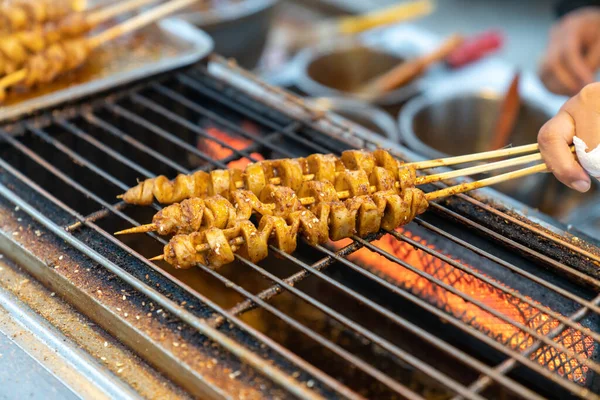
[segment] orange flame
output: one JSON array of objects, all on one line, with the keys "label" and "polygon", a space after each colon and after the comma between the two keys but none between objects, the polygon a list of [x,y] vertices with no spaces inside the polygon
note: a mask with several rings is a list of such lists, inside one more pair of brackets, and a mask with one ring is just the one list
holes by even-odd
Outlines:
[{"label": "orange flame", "polygon": [[[240,136],[227,133],[215,127],[209,127],[206,130],[209,135],[227,144],[232,148],[236,150],[244,150],[252,144],[251,140]],[[198,147],[206,153],[216,159],[225,159],[233,154],[233,150],[214,141],[210,140],[204,140],[198,143]],[[244,169],[252,161],[247,158],[242,158],[228,163],[228,168]],[[241,124],[243,129],[253,134],[258,134],[258,128],[249,121],[245,121]],[[264,160],[264,157],[259,153],[253,152],[250,156],[256,160]]]},{"label": "orange flame", "polygon": [[[386,252],[395,256],[431,276],[476,299],[490,308],[505,316],[510,320],[528,327],[541,335],[546,335],[561,323],[557,320],[515,297],[423,251],[418,251],[409,244],[389,234],[372,243]],[[535,342],[535,338],[515,326],[485,311],[448,290],[368,249],[364,248],[347,257],[351,260],[375,271],[455,317],[460,319],[505,345],[517,350],[523,351],[531,347]],[[584,382],[588,367],[579,363],[576,359],[549,346],[543,346],[530,356],[532,360],[536,360],[545,367],[575,382]],[[569,328],[553,340],[584,358],[590,358],[594,352],[595,344],[592,338],[575,329]],[[408,231],[398,228],[399,232],[435,250],[434,246]],[[330,244],[336,248],[340,248],[352,242],[348,239]]]}]

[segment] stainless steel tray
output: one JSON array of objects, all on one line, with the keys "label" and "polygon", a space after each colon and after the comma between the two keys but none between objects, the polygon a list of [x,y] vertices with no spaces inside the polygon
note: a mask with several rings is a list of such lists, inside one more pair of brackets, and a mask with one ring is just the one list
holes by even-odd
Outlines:
[{"label": "stainless steel tray", "polygon": [[[5,106],[0,107],[0,122],[20,117],[67,101],[71,101],[152,75],[198,62],[213,50],[213,41],[205,32],[178,18],[169,18],[149,27],[126,39],[117,41],[107,48],[99,50],[81,71],[65,76],[47,87],[35,89],[28,93],[10,95]],[[139,49],[146,45],[146,54]]]}]

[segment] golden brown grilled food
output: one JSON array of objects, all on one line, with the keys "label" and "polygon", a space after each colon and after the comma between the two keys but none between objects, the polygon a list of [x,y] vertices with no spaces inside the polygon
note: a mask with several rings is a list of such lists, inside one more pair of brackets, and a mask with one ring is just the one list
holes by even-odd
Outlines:
[{"label": "golden brown grilled food", "polygon": [[51,21],[55,21],[68,15],[74,12],[82,11],[86,6],[86,0],[2,0],[0,3],[0,33],[4,34],[32,28],[35,24],[42,24]]},{"label": "golden brown grilled food", "polygon": [[368,195],[375,192],[387,192],[391,191],[400,192],[402,188],[396,186],[392,174],[384,168],[375,166],[371,173],[371,181],[364,170],[351,171],[347,170],[338,173],[335,179],[335,184],[325,181],[303,181],[296,195],[290,187],[268,184],[262,189],[258,197],[252,191],[239,189],[229,192],[230,201],[220,195],[205,197],[194,197],[166,207],[160,211],[154,216],[152,224],[144,225],[118,232],[116,234],[127,234],[157,231],[161,234],[188,233],[211,227],[225,228],[227,226],[216,223],[216,221],[226,222],[228,214],[231,219],[249,219],[251,214],[255,212],[261,215],[277,215],[285,214],[289,208],[292,201],[304,205],[326,202],[337,201],[349,197]]},{"label": "golden brown grilled food", "polygon": [[[199,263],[215,268],[234,261],[236,251],[254,263],[267,257],[269,244],[273,245],[284,252],[291,253],[296,249],[298,232],[311,244],[322,244],[330,240],[338,240],[356,235],[363,237],[378,231],[382,228],[390,230],[406,224],[428,208],[428,203],[423,192],[416,188],[407,188],[400,194],[395,190],[382,191],[367,195],[358,195],[343,202],[334,200],[317,202],[308,208],[303,206],[297,198],[292,197],[293,191],[285,187],[278,187],[271,193],[277,193],[281,196],[289,196],[290,202],[285,212],[279,215],[263,214],[257,229],[248,219],[235,221],[229,228],[213,227],[186,235],[175,235],[164,249],[164,259],[177,268],[189,268]],[[317,182],[326,186],[332,184],[325,182]]]},{"label": "golden brown grilled food", "polygon": [[[377,186],[377,182],[382,179],[382,175],[390,176],[395,186],[401,190],[415,185],[416,173],[414,169],[403,167],[401,163],[385,150],[370,152],[359,150],[344,151],[340,158],[330,154],[315,154],[305,158],[273,160],[267,160],[248,165],[244,171],[234,169],[228,170],[216,170],[209,172],[199,171],[189,175],[180,174],[173,181],[163,176],[147,179],[127,191],[123,196],[124,201],[131,204],[150,205],[155,198],[159,203],[166,204],[176,203],[188,198],[220,195],[229,199],[229,193],[241,187],[259,195],[267,184],[278,184],[298,190],[303,182],[314,180],[334,183],[337,190],[348,190],[354,193],[368,194],[370,186]],[[348,171],[360,171],[364,171],[366,175],[348,174]]]},{"label": "golden brown grilled food", "polygon": [[21,68],[27,61],[33,55],[46,49],[52,44],[78,36],[88,31],[90,27],[85,17],[82,13],[76,13],[66,17],[56,24],[36,25],[25,30],[6,35],[0,37],[0,74],[9,74]]},{"label": "golden brown grilled food", "polygon": [[[155,231],[162,235],[190,233],[210,228],[226,229],[232,227],[240,220],[249,220],[254,212],[259,215],[287,215],[293,210],[302,205],[297,196],[290,188],[272,185],[267,185],[261,193],[260,198],[248,190],[237,190],[231,193],[232,202],[219,195],[202,198],[192,198],[166,207],[153,216],[153,223],[119,232],[116,234],[138,233],[142,232]],[[316,182],[307,182],[308,185]]]}]

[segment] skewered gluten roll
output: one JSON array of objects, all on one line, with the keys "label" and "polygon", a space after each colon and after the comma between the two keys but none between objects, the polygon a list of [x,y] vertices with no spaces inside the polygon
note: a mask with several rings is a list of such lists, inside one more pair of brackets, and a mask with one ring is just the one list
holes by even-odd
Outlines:
[{"label": "skewered gluten roll", "polygon": [[50,25],[36,25],[25,30],[16,32],[0,37],[0,74],[9,74],[21,68],[34,54],[42,51],[54,43],[81,35],[90,29],[90,26],[82,13],[75,13],[66,17],[55,24]]},{"label": "skewered gluten roll", "polygon": [[37,24],[42,24],[51,21],[55,21],[72,13],[81,11],[85,9],[87,4],[87,0],[2,0],[0,3],[0,33],[4,34],[18,31],[30,28]]},{"label": "skewered gluten roll", "polygon": [[[31,87],[41,83],[46,83],[51,81],[57,76],[62,73],[75,69],[83,64],[89,55],[91,51],[87,40],[83,38],[79,39],[73,39],[53,44],[48,49],[29,58],[24,69],[25,77],[20,83],[25,87]],[[0,94],[0,101],[4,100],[7,92],[3,91]]]},{"label": "skewered gluten roll", "polygon": [[[239,220],[250,220],[252,214],[265,215],[285,216],[302,207],[302,200],[289,188],[269,184],[264,188],[259,197],[247,190],[237,190],[231,193],[232,202],[219,195],[202,198],[191,198],[168,206],[156,213],[151,224],[143,225],[115,233],[118,234],[141,233],[155,231],[162,235],[177,234],[186,234],[210,228],[228,229],[234,226]],[[318,182],[306,182],[307,186]]]},{"label": "skewered gluten roll", "polygon": [[176,268],[189,268],[199,263],[205,264],[213,268],[217,268],[234,260],[236,251],[254,263],[267,257],[269,243],[289,254],[296,250],[298,232],[311,244],[322,244],[330,240],[338,240],[350,237],[355,234],[364,237],[383,228],[391,230],[408,223],[427,209],[428,203],[423,192],[416,188],[407,188],[400,195],[396,190],[383,191],[372,194],[353,197],[343,202],[339,201],[318,202],[308,209],[300,205],[286,216],[262,215],[258,228],[247,220],[240,220],[234,226],[224,229],[214,227],[190,234],[174,236],[164,248],[164,259]]},{"label": "skewered gluten roll", "polygon": [[210,172],[198,171],[189,175],[179,174],[172,182],[164,176],[147,179],[127,191],[123,196],[124,201],[131,204],[150,205],[155,197],[159,203],[166,204],[176,203],[188,198],[221,195],[229,199],[230,192],[243,187],[258,195],[268,183],[284,185],[298,191],[304,181],[314,180],[332,182],[338,187],[339,177],[347,171],[361,170],[365,172],[367,180],[356,183],[350,178],[346,179],[346,185],[365,193],[381,173],[381,169],[385,169],[391,174],[394,184],[399,190],[414,186],[416,175],[415,169],[405,167],[387,151],[379,149],[373,152],[361,150],[351,150],[343,152],[340,158],[330,154],[314,154],[306,158],[271,160],[267,160],[248,165],[244,171],[234,169],[226,170],[214,170]]},{"label": "skewered gluten roll", "polygon": [[[226,221],[228,214],[234,219],[249,219],[252,212],[261,215],[278,215],[286,212],[290,206],[290,202],[306,205],[324,201],[338,201],[344,198],[369,194],[374,192],[389,191],[397,191],[393,175],[383,167],[373,167],[370,183],[366,172],[362,170],[352,171],[342,171],[335,177],[335,185],[325,181],[306,181],[302,183],[297,196],[291,188],[267,184],[258,196],[248,190],[237,189],[229,193],[231,201],[219,195],[204,198],[196,197],[184,200],[166,207],[155,215],[151,224],[143,225],[117,232],[115,234],[127,234],[157,231],[161,234],[174,234],[189,233],[211,227],[226,228],[214,221]],[[281,196],[279,190],[284,188],[290,191],[290,195]]]}]

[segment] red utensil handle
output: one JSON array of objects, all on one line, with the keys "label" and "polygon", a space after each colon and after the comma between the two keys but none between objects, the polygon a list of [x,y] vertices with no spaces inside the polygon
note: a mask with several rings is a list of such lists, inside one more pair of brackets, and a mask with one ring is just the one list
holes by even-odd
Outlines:
[{"label": "red utensil handle", "polygon": [[479,35],[466,41],[462,46],[457,49],[446,58],[446,64],[453,68],[458,68],[478,60],[487,55],[501,48],[503,44],[503,37],[501,33],[496,31],[491,31]]}]

